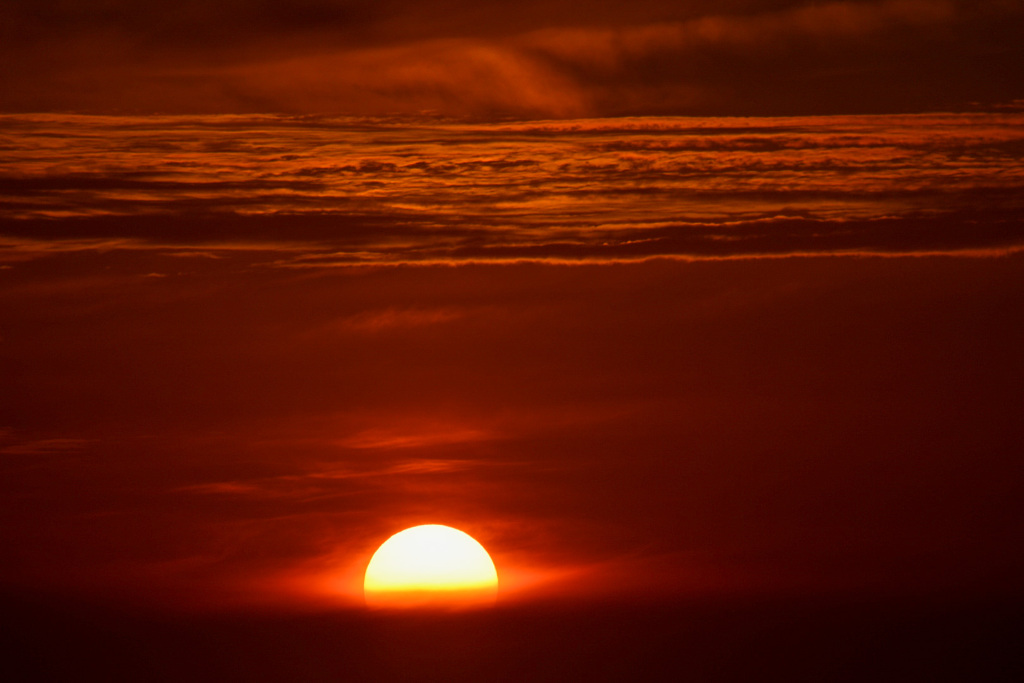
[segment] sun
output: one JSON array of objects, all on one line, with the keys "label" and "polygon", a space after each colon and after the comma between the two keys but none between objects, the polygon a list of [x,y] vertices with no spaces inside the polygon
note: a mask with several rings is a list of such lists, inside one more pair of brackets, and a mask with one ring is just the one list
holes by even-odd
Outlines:
[{"label": "sun", "polygon": [[370,560],[364,578],[364,594],[367,605],[373,607],[464,607],[491,605],[496,599],[498,579],[493,561],[483,546],[469,535],[457,529],[443,525],[429,524],[408,528],[390,537],[379,547]]}]

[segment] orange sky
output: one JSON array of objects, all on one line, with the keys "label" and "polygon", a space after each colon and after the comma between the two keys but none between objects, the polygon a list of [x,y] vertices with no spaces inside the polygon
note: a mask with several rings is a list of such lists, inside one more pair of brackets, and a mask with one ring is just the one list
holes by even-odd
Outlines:
[{"label": "orange sky", "polygon": [[147,591],[159,585],[163,599],[280,601],[276,581],[298,577],[318,586],[324,572],[344,575],[395,528],[428,521],[459,525],[490,546],[500,569],[558,573],[592,567],[595,595],[639,588],[670,594],[728,590],[788,591],[864,587],[988,589],[1017,581],[1017,444],[1019,440],[1020,257],[873,259],[822,257],[784,260],[589,266],[483,266],[402,268],[321,274],[253,268],[237,257],[186,265],[172,277],[148,278],[115,252],[46,258],[6,271],[4,345],[7,382],[4,437],[6,582],[80,590]]},{"label": "orange sky", "polygon": [[1023,565],[1020,455],[1024,333],[1024,102],[1020,2],[951,0],[654,2],[527,3],[407,2],[179,2],[171,9],[138,3],[0,0],[0,546],[0,592],[36,591],[193,609],[358,604],[359,575],[374,547],[403,526],[440,522],[468,531],[492,551],[508,601],[738,595],[894,594],[1020,595]]}]

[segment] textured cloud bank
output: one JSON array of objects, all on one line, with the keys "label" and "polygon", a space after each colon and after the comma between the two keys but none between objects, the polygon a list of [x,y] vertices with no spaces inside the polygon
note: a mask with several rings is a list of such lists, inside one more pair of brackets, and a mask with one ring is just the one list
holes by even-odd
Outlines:
[{"label": "textured cloud bank", "polygon": [[319,266],[357,264],[523,260],[631,260],[658,257],[696,258],[843,252],[887,253],[1013,250],[1022,244],[1024,117],[1008,114],[740,119],[645,118],[476,125],[426,121],[269,117],[149,117],[9,116],[3,138],[9,161],[1,181],[0,227],[6,260],[81,249],[262,250],[279,265]]}]

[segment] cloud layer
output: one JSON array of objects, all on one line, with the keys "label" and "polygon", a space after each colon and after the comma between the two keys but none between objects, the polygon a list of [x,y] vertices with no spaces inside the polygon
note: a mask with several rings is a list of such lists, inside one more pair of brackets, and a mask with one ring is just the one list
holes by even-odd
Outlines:
[{"label": "cloud layer", "polygon": [[594,261],[832,253],[996,252],[1019,248],[1024,176],[1024,116],[1012,112],[997,114],[775,118],[639,118],[498,124],[294,117],[106,117],[43,115],[6,117],[2,140],[9,158],[0,182],[0,231],[5,247],[0,257],[10,262],[49,253],[87,249],[150,249],[163,253],[264,251],[264,262],[303,267],[368,264],[488,261]]}]

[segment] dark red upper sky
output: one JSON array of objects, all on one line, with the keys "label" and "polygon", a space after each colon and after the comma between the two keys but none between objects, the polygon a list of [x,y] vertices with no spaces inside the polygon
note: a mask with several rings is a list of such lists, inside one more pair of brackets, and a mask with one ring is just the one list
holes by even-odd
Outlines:
[{"label": "dark red upper sky", "polygon": [[322,0],[282,3],[265,0],[184,0],[175,2],[3,0],[0,6],[0,108],[7,111],[154,112],[308,112],[365,115],[434,113],[491,118],[673,114],[752,115],[984,110],[1024,98],[1024,50],[1019,39],[1024,25],[1024,5],[1017,0],[774,0],[591,2],[552,0],[510,3],[445,0],[363,2]]}]

